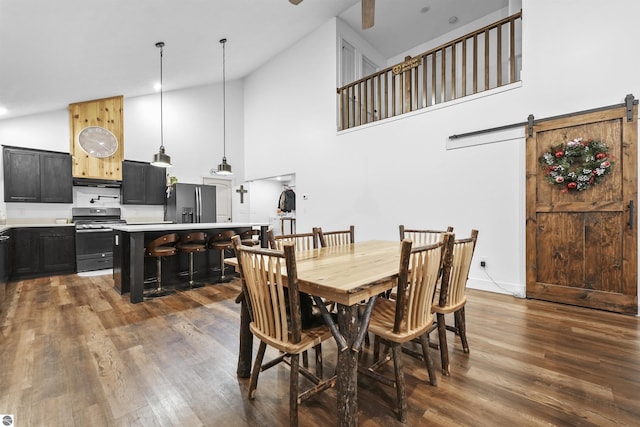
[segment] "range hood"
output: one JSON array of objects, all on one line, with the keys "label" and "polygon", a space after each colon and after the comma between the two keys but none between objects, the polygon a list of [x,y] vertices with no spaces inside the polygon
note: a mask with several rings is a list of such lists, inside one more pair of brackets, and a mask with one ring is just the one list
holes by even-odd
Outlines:
[{"label": "range hood", "polygon": [[108,188],[121,188],[121,181],[113,180],[102,179],[92,178],[73,178],[73,186],[97,187]]}]

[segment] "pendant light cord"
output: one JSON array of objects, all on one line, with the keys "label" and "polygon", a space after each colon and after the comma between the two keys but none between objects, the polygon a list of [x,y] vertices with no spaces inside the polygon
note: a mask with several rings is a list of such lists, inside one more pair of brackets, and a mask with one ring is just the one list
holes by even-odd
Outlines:
[{"label": "pendant light cord", "polygon": [[219,41],[222,43],[223,51],[223,68],[222,72],[223,84],[223,159],[227,160],[226,159],[226,77],[225,75],[226,63],[225,46],[228,39],[224,38]]},{"label": "pendant light cord", "polygon": [[163,42],[157,42],[155,46],[160,49],[160,122],[160,132],[161,142],[158,153],[154,155],[153,160],[151,163],[153,166],[166,168],[171,166],[171,158],[165,153],[164,140],[164,122],[163,99],[163,54],[165,43]]},{"label": "pendant light cord", "polygon": [[164,148],[163,141],[163,51],[164,43],[160,42],[162,43],[158,43],[160,48],[160,90],[161,110],[161,147]]}]

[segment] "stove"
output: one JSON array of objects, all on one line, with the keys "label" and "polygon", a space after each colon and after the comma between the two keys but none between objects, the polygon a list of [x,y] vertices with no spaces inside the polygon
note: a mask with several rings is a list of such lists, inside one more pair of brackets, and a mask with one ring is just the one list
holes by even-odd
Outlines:
[{"label": "stove", "polygon": [[112,227],[117,224],[126,224],[125,220],[121,219],[121,212],[120,208],[72,208],[72,220],[75,225],[76,235],[76,271],[81,272],[113,268],[113,232]]},{"label": "stove", "polygon": [[126,224],[125,220],[121,219],[121,208],[72,208],[72,221],[75,225],[76,231],[102,229],[106,229],[111,230],[112,226],[118,224]]}]

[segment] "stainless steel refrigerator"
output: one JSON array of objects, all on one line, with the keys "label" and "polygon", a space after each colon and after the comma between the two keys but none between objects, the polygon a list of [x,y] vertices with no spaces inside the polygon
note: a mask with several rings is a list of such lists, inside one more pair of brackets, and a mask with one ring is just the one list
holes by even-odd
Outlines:
[{"label": "stainless steel refrigerator", "polygon": [[177,183],[170,187],[169,193],[165,207],[165,211],[164,220],[176,223],[212,223],[216,222],[216,186]]}]

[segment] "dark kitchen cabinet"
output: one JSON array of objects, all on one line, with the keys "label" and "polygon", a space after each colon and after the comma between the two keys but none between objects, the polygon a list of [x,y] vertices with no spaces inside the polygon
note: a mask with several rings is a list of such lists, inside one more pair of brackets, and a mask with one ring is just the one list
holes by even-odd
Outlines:
[{"label": "dark kitchen cabinet", "polygon": [[18,228],[13,229],[12,248],[12,279],[18,279],[56,274],[63,274],[75,272],[75,228],[70,227],[40,227]]},{"label": "dark kitchen cabinet", "polygon": [[40,181],[41,197],[40,201],[44,203],[73,203],[72,180],[72,159],[71,155],[63,153],[40,152]]},{"label": "dark kitchen cabinet", "polygon": [[10,273],[10,243],[11,235],[10,230],[5,230],[7,231],[0,232],[0,306],[5,299],[6,289],[6,285],[9,279]]},{"label": "dark kitchen cabinet", "polygon": [[44,273],[71,273],[75,271],[75,229],[72,227],[60,227],[56,228],[42,229],[38,240],[40,241],[41,268]]},{"label": "dark kitchen cabinet", "polygon": [[70,154],[64,153],[26,149],[4,146],[3,153],[5,202],[73,203],[72,188],[72,160]]},{"label": "dark kitchen cabinet", "polygon": [[165,192],[166,188],[166,168],[161,168],[153,166],[148,163],[124,160],[122,169],[123,177],[121,191],[121,199],[123,204],[164,205],[166,198]]}]

